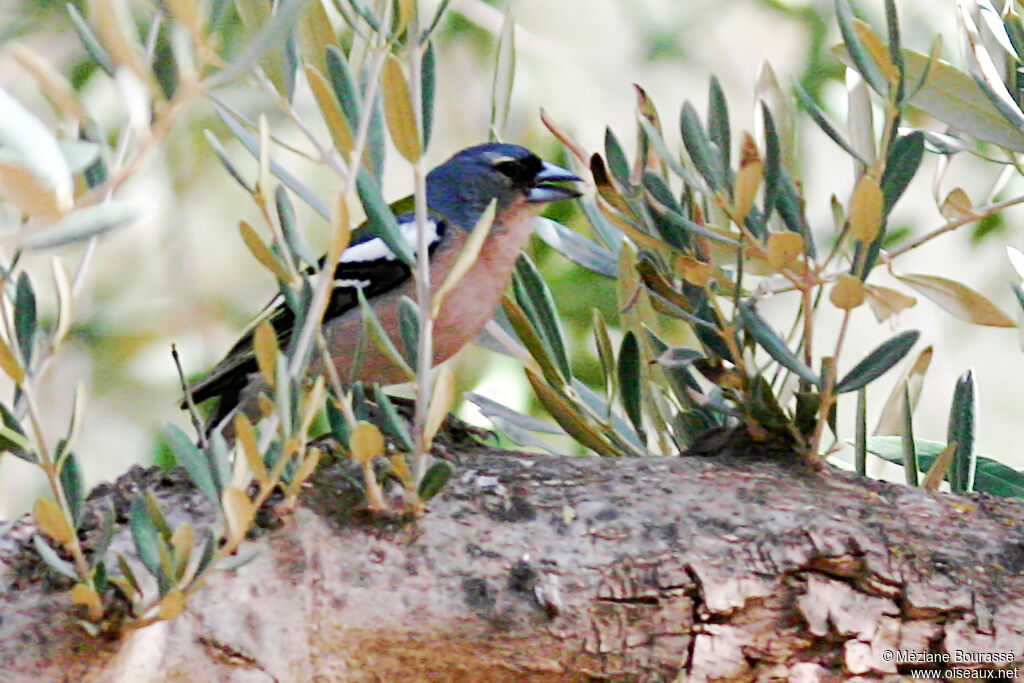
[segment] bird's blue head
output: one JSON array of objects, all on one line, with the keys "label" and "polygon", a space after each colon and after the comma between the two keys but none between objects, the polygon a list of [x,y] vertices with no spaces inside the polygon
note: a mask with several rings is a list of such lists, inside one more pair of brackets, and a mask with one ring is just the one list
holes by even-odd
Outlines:
[{"label": "bird's blue head", "polygon": [[566,169],[543,160],[522,146],[499,143],[488,143],[464,149],[430,172],[426,178],[428,206],[455,224],[464,227],[473,227],[492,199],[497,199],[499,211],[517,200],[538,204],[571,199],[581,195],[575,188],[549,184],[553,182],[577,182],[581,179]]}]

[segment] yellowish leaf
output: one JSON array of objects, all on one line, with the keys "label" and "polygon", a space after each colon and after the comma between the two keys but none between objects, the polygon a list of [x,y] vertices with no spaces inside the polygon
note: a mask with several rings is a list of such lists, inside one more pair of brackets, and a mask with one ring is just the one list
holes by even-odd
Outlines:
[{"label": "yellowish leaf", "polygon": [[974,324],[999,327],[1015,327],[1016,323],[981,294],[958,282],[938,276],[908,274],[899,276],[898,279],[928,298],[950,314]]},{"label": "yellowish leaf", "polygon": [[712,273],[712,269],[711,265],[684,255],[679,255],[676,259],[676,264],[678,272],[686,282],[699,287],[705,287],[710,280]]},{"label": "yellowish leaf", "polygon": [[891,60],[888,49],[881,41],[868,24],[855,18],[853,22],[856,33],[876,64],[890,83],[896,83],[899,78],[899,72]]},{"label": "yellowish leaf", "polygon": [[304,482],[313,474],[319,461],[322,456],[322,451],[318,448],[312,447],[307,450],[306,455],[293,475],[289,485],[289,490],[294,493],[298,492]]},{"label": "yellowish leaf", "polygon": [[805,241],[801,235],[791,232],[774,233],[769,236],[765,253],[765,257],[769,265],[776,271],[792,266],[804,251]]},{"label": "yellowish leaf", "polygon": [[222,504],[229,531],[229,544],[234,546],[243,539],[252,521],[255,511],[253,504],[245,492],[235,486],[227,486],[222,493]]},{"label": "yellowish leaf", "polygon": [[341,255],[349,245],[351,237],[350,217],[346,200],[343,192],[339,191],[335,196],[332,204],[331,225],[332,233],[326,263],[332,266],[339,261]]},{"label": "yellowish leaf", "polygon": [[268,386],[273,387],[275,383],[277,358],[279,353],[279,349],[275,331],[272,325],[268,322],[263,322],[254,329],[253,338],[254,350],[261,375]]},{"label": "yellowish leaf", "polygon": [[158,617],[162,620],[171,620],[176,618],[183,613],[186,605],[186,600],[184,595],[181,590],[173,589],[160,600],[158,611]]},{"label": "yellowish leaf", "polygon": [[7,161],[0,161],[0,197],[15,204],[21,211],[30,216],[51,219],[57,218],[65,210],[70,208],[70,200],[62,203],[56,189],[24,167]]},{"label": "yellowish leaf", "polygon": [[602,214],[619,229],[626,233],[627,236],[640,247],[655,250],[665,249],[667,245],[660,240],[643,232],[617,213],[605,199],[599,197],[597,200],[598,207]]},{"label": "yellowish leaf", "polygon": [[186,555],[191,552],[194,542],[194,534],[192,526],[188,523],[183,523],[176,528],[171,537],[171,544],[178,555]]},{"label": "yellowish leaf", "polygon": [[97,621],[103,616],[104,612],[101,599],[95,589],[84,583],[79,583],[74,586],[70,592],[70,597],[73,603],[82,605],[86,607],[88,611],[88,616],[91,621]]},{"label": "yellowish leaf", "polygon": [[393,54],[389,54],[384,62],[381,74],[381,85],[385,115],[389,131],[396,148],[404,158],[410,162],[414,162],[420,157],[420,147],[418,127],[407,82],[400,63]]},{"label": "yellowish leaf", "polygon": [[304,407],[298,433],[303,440],[308,433],[312,423],[319,411],[323,408],[326,391],[326,381],[323,374],[319,374],[316,378],[313,386],[307,394],[304,400]]},{"label": "yellowish leaf", "polygon": [[90,18],[96,28],[96,32],[103,46],[115,62],[129,66],[136,75],[145,82],[149,83],[151,78],[149,70],[145,67],[142,57],[142,48],[137,39],[133,37],[135,23],[124,0],[89,0]]},{"label": "yellowish leaf", "polygon": [[407,488],[412,487],[413,483],[413,476],[403,453],[398,453],[390,458],[389,464],[393,472],[400,478]]},{"label": "yellowish leaf", "polygon": [[937,490],[939,486],[944,479],[953,461],[953,457],[956,450],[956,443],[951,443],[937,457],[921,483],[921,487],[930,490]]},{"label": "yellowish leaf", "polygon": [[63,114],[81,122],[89,116],[78,100],[70,83],[64,76],[47,61],[22,44],[8,44],[7,49],[24,68],[35,78],[44,94],[54,107]]},{"label": "yellowish leaf", "polygon": [[395,31],[396,35],[404,32],[410,21],[413,14],[416,10],[416,0],[397,0],[396,4],[398,12],[398,25]]},{"label": "yellowish leaf", "polygon": [[377,426],[365,421],[359,421],[350,438],[350,448],[352,457],[362,463],[367,464],[385,451],[386,444],[383,436]]},{"label": "yellowish leaf", "polygon": [[454,289],[476,261],[493,224],[496,211],[496,200],[492,200],[476,223],[457,258],[432,298],[431,303],[431,315],[435,317],[439,314],[444,298]]},{"label": "yellowish leaf", "polygon": [[15,357],[11,347],[0,337],[0,367],[15,383],[20,384],[25,380],[25,373],[19,362]]},{"label": "yellowish leaf", "polygon": [[202,34],[202,28],[198,4],[197,0],[164,0],[167,7],[176,20],[184,26],[192,37],[197,40],[201,38]]},{"label": "yellowish leaf", "polygon": [[916,304],[916,299],[896,290],[876,285],[866,285],[867,302],[879,322],[883,322],[895,314]]},{"label": "yellowish leaf", "polygon": [[51,262],[55,288],[57,295],[57,318],[53,341],[54,345],[59,344],[65,337],[71,325],[73,316],[73,295],[69,276],[63,263],[56,255]]},{"label": "yellowish leaf", "polygon": [[904,413],[903,403],[905,386],[910,400],[911,413],[917,405],[922,390],[924,377],[930,364],[933,354],[933,346],[927,346],[917,357],[913,363],[906,368],[894,385],[884,405],[874,432],[875,435],[900,435],[903,429]]},{"label": "yellowish leaf", "polygon": [[307,78],[315,99],[336,147],[346,157],[352,150],[354,143],[350,125],[339,104],[329,83],[320,71],[313,66],[307,64],[305,70]]},{"label": "yellowish leaf", "polygon": [[307,62],[313,65],[321,74],[326,72],[326,54],[328,46],[335,44],[337,40],[328,15],[321,0],[308,2],[298,23],[298,39],[303,58]]},{"label": "yellowish leaf", "polygon": [[239,227],[240,233],[244,243],[252,254],[263,266],[269,270],[279,279],[287,283],[291,283],[293,279],[291,275],[265,244],[253,228],[245,221],[239,221]]},{"label": "yellowish leaf", "polygon": [[844,274],[837,279],[830,292],[830,301],[838,308],[842,310],[851,310],[856,308],[863,304],[865,299],[865,289],[863,283],[858,277],[848,274]]},{"label": "yellowish leaf", "polygon": [[940,213],[949,220],[953,220],[971,215],[972,211],[972,204],[966,192],[961,188],[957,187],[950,191],[940,206]]},{"label": "yellowish leaf", "polygon": [[871,242],[877,235],[881,226],[884,203],[884,197],[878,182],[870,175],[864,173],[858,182],[851,196],[848,218],[851,236],[864,243]]},{"label": "yellowish leaf", "polygon": [[443,364],[438,368],[432,389],[432,394],[424,427],[424,442],[429,445],[449,412],[454,401],[454,375],[449,364]]},{"label": "yellowish leaf", "polygon": [[574,140],[571,136],[550,118],[545,110],[541,107],[540,112],[540,118],[543,124],[576,158],[580,163],[589,167],[590,161],[590,156],[581,145]]},{"label": "yellowish leaf", "polygon": [[260,455],[255,430],[247,417],[239,411],[234,418],[234,423],[236,438],[243,451],[245,459],[249,467],[261,484],[265,484],[268,479],[263,459]]},{"label": "yellowish leaf", "polygon": [[530,369],[525,367],[526,374],[536,396],[560,426],[582,445],[600,454],[627,455],[612,444],[602,432],[584,416],[574,404]]},{"label": "yellowish leaf", "polygon": [[742,224],[748,213],[753,203],[762,178],[762,169],[763,165],[755,142],[752,136],[745,132],[742,143],[740,165],[736,175],[733,194],[733,203],[734,219],[737,224]]},{"label": "yellowish leaf", "polygon": [[44,533],[63,546],[67,546],[74,540],[74,532],[68,521],[55,502],[46,498],[38,498],[34,506],[33,515],[37,527]]},{"label": "yellowish leaf", "polygon": [[268,417],[275,412],[275,407],[272,401],[263,393],[259,393],[257,397],[257,403],[259,410],[260,419]]}]

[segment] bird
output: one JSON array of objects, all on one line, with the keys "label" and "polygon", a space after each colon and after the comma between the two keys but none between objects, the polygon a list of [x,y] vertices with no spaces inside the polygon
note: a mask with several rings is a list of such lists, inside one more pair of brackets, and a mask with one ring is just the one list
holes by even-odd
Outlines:
[{"label": "bird", "polygon": [[[582,194],[570,185],[552,184],[583,182],[569,170],[540,158],[525,147],[506,143],[486,143],[463,149],[429,172],[425,178],[431,290],[434,294],[455,262],[470,233],[493,200],[496,204],[495,218],[473,264],[446,298],[433,323],[433,363],[441,364],[474,339],[495,312],[520,254],[532,231],[533,218],[547,204],[576,198]],[[333,270],[334,282],[322,323],[329,354],[341,377],[349,377],[363,327],[357,289],[362,291],[392,341],[399,338],[399,303],[403,295],[415,299],[413,271],[381,239],[368,231],[365,223],[357,229]],[[255,323],[249,326],[220,362],[186,389],[195,405],[219,397],[203,428],[207,436],[219,430],[229,433],[234,414],[240,410],[251,417],[258,414],[258,393],[267,390],[258,369],[254,347]],[[386,386],[407,381],[404,371],[372,343],[365,346],[357,371],[357,379]],[[286,348],[297,328],[294,313],[279,294],[256,320],[271,322],[280,348]],[[392,204],[400,231],[412,254],[416,253],[417,229],[411,196]]]}]

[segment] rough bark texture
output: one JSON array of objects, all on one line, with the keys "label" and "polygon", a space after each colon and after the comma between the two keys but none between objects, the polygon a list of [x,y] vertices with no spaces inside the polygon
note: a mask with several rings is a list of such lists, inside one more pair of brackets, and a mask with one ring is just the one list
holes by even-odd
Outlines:
[{"label": "rough bark texture", "polygon": [[[179,618],[115,639],[88,638],[75,624],[65,593],[53,589],[23,543],[32,531],[26,522],[0,544],[0,667],[4,680],[439,681],[671,680],[686,674],[694,680],[899,680],[920,666],[887,661],[887,651],[1012,655],[998,675],[1024,671],[1024,505],[992,497],[937,494],[770,458],[721,456],[641,460],[542,457],[488,451],[460,457],[456,476],[420,522],[372,521],[349,507],[352,491],[335,464],[324,468],[295,514],[248,544],[263,552],[240,570],[219,572]],[[138,471],[100,494],[122,509],[140,483],[147,483],[176,521],[210,513],[180,475]],[[115,542],[115,550],[129,547],[126,537]]]}]

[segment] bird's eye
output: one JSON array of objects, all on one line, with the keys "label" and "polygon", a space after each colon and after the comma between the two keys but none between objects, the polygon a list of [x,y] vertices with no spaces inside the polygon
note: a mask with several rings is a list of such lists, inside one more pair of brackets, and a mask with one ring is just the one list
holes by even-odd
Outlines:
[{"label": "bird's eye", "polygon": [[514,159],[506,157],[492,163],[492,167],[499,172],[509,178],[515,179],[522,174],[522,169],[520,164]]}]

